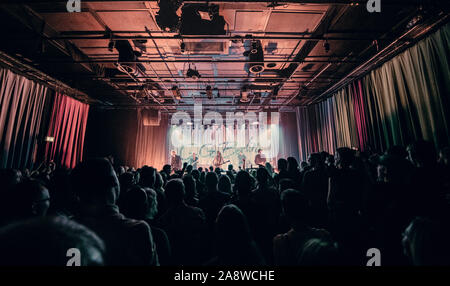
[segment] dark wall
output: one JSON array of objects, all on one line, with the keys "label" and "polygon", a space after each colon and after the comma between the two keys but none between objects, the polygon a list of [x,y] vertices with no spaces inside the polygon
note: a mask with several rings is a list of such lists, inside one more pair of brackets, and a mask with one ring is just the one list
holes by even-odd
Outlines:
[{"label": "dark wall", "polygon": [[84,153],[84,158],[94,157],[113,156],[115,160],[115,164],[126,165],[130,165],[134,161],[136,141],[137,123],[137,110],[107,110],[91,107],[89,115],[86,133]]}]

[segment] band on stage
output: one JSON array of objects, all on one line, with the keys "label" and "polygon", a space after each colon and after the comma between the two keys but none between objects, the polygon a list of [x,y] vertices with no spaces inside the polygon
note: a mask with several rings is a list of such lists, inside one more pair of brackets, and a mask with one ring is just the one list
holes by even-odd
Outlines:
[{"label": "band on stage", "polygon": [[[248,161],[244,153],[241,150],[238,155],[238,165],[240,169],[244,169],[251,168],[254,166],[264,166],[266,162],[266,158],[262,153],[262,149],[258,149],[258,150],[253,163]],[[177,154],[175,150],[171,150],[171,155],[170,164],[173,171],[181,171],[183,162],[181,156]],[[221,152],[217,151],[211,163],[214,168],[222,169],[225,164],[230,162],[230,160],[225,160]],[[193,169],[197,169],[199,163],[199,159],[196,153],[194,151],[192,154],[186,161],[187,165],[192,165]]]}]

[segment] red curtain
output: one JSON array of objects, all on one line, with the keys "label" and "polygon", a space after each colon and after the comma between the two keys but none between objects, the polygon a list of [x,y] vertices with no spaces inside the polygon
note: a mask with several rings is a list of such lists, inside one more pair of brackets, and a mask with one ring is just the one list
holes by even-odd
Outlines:
[{"label": "red curtain", "polygon": [[76,164],[82,160],[84,140],[89,109],[89,105],[80,102],[67,96],[57,93],[55,97],[49,128],[47,135],[49,137],[53,137],[55,141],[47,143],[46,150],[46,158],[55,162],[57,165],[69,168],[73,168]]},{"label": "red curtain", "polygon": [[34,163],[33,159],[35,155],[39,141],[38,139],[44,115],[43,114],[47,96],[47,87],[32,81],[7,69],[0,68],[0,168],[28,168],[32,167]]}]

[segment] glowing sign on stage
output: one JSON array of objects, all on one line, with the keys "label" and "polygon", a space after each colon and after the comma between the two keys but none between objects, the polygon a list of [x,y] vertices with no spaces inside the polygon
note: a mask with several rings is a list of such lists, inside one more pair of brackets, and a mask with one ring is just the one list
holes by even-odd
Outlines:
[{"label": "glowing sign on stage", "polygon": [[210,166],[217,151],[221,152],[225,160],[230,160],[233,165],[238,166],[242,166],[242,158],[246,157],[246,167],[255,166],[254,158],[258,150],[261,149],[268,162],[273,162],[276,158],[279,152],[279,112],[273,112],[269,114],[265,112],[254,113],[256,112],[239,112],[235,113],[227,111],[225,120],[219,112],[208,112],[203,116],[202,105],[194,105],[194,119],[187,112],[178,112],[174,114],[171,119],[170,139],[171,149],[175,149],[182,158],[183,161],[187,161],[195,152],[199,159],[199,165],[204,166]]}]

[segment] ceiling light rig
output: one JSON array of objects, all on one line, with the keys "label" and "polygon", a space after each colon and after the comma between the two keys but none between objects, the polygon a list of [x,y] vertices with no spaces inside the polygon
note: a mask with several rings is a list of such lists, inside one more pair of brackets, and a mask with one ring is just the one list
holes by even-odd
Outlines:
[{"label": "ceiling light rig", "polygon": [[329,53],[330,51],[330,45],[328,41],[329,40],[325,40],[324,44],[323,45],[325,52],[325,53]]},{"label": "ceiling light rig", "polygon": [[178,87],[179,86],[174,85],[171,89],[173,95],[176,100],[181,100],[181,93]]},{"label": "ceiling light rig", "polygon": [[191,64],[189,62],[189,67],[186,73],[186,77],[190,78],[196,81],[201,77],[194,64],[194,68],[191,68]]},{"label": "ceiling light rig", "polygon": [[212,88],[209,84],[207,87],[206,85],[206,94],[209,100],[210,98],[210,101],[213,97]]}]

